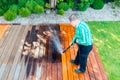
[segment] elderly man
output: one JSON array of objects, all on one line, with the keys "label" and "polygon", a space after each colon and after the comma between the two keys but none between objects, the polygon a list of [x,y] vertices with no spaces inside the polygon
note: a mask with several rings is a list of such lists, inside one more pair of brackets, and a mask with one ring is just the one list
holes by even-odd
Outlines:
[{"label": "elderly man", "polygon": [[70,60],[70,62],[80,66],[80,68],[79,69],[75,69],[75,72],[78,73],[85,72],[86,70],[87,59],[89,54],[92,49],[93,40],[92,37],[90,30],[87,24],[83,21],[79,19],[79,15],[75,13],[76,14],[73,14],[69,17],[70,23],[75,29],[75,31],[76,31],[73,39],[70,44],[71,45],[73,45],[75,42],[78,46],[78,49],[76,58],[74,59],[76,60]]}]

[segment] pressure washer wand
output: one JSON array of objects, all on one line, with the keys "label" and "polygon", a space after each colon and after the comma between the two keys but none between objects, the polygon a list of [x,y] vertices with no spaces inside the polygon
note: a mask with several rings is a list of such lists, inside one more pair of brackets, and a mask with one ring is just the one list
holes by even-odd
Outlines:
[{"label": "pressure washer wand", "polygon": [[67,51],[72,45],[69,45],[63,52],[63,53]]}]

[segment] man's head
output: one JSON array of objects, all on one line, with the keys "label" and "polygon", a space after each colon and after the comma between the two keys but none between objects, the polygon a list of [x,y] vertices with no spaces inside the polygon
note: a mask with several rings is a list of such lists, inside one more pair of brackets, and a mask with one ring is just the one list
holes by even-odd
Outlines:
[{"label": "man's head", "polygon": [[70,24],[75,27],[78,23],[79,21],[79,14],[75,13],[69,16],[69,18]]}]

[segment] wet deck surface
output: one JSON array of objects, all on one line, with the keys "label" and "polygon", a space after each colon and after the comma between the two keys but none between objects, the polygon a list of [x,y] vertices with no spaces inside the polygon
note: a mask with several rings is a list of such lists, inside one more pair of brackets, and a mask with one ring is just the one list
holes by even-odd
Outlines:
[{"label": "wet deck surface", "polygon": [[47,37],[42,33],[45,31],[51,30],[47,28],[50,26],[54,26],[50,29],[55,29],[59,34],[60,41],[63,49],[67,47],[72,39],[75,31],[74,30],[70,25],[66,24],[61,24],[59,25],[37,25],[37,30],[38,30],[41,37],[39,41],[40,45],[40,54],[43,54],[35,58],[33,56],[27,55],[23,55],[23,47],[25,43],[25,41],[31,41],[31,37],[29,36],[29,32],[32,32],[32,27],[34,26],[28,25],[11,25],[11,27],[7,29],[6,33],[4,35],[0,41],[0,80],[107,80],[107,77],[104,71],[102,64],[100,60],[97,52],[94,45],[94,47],[89,56],[87,66],[87,72],[78,74],[73,71],[78,67],[76,65],[69,63],[70,59],[74,59],[76,54],[77,49],[77,45],[73,45],[69,50],[65,52],[65,54],[60,55],[56,50],[52,44],[53,44],[49,37]]}]

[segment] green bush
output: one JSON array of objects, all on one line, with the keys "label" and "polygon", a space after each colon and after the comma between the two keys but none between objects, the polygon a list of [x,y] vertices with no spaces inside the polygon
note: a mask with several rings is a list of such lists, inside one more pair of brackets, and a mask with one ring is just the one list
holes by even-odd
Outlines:
[{"label": "green bush", "polygon": [[33,10],[34,13],[40,14],[44,12],[44,8],[42,6],[38,5],[36,5]]},{"label": "green bush", "polygon": [[71,0],[68,2],[68,4],[70,8],[74,8],[75,5],[73,0],[72,2]]},{"label": "green bush", "polygon": [[65,11],[62,9],[61,9],[57,11],[57,14],[62,15],[64,15]]},{"label": "green bush", "polygon": [[1,0],[1,3],[7,4],[7,0]]},{"label": "green bush", "polygon": [[46,5],[45,4],[44,0],[35,0],[37,3],[38,4],[42,6]]},{"label": "green bush", "polygon": [[25,5],[28,0],[18,0],[18,5],[21,7],[25,7]]},{"label": "green bush", "polygon": [[57,0],[57,3],[60,3],[64,1],[65,0]]},{"label": "green bush", "polygon": [[0,8],[4,10],[5,12],[9,9],[10,5],[8,4],[1,3],[0,6]]},{"label": "green bush", "polygon": [[7,0],[7,4],[12,4],[10,5],[14,4],[17,4],[18,0]]},{"label": "green bush", "polygon": [[90,5],[90,3],[79,3],[78,6],[78,10],[83,11],[87,10],[87,9]]},{"label": "green bush", "polygon": [[17,16],[17,14],[11,10],[8,10],[8,11],[4,13],[4,18],[9,21],[14,20]]},{"label": "green bush", "polygon": [[62,2],[58,4],[57,7],[59,10],[62,9],[65,11],[67,11],[69,8],[68,4],[66,2]]},{"label": "green bush", "polygon": [[16,4],[17,2],[17,0],[1,0],[1,3],[8,4]]},{"label": "green bush", "polygon": [[116,8],[117,6],[120,7],[120,0],[114,0],[113,6],[114,5]]},{"label": "green bush", "polygon": [[33,12],[33,8],[37,5],[38,5],[35,1],[31,0],[29,2],[28,0],[26,4],[25,5],[26,9],[27,8],[32,12]]},{"label": "green bush", "polygon": [[31,13],[29,9],[22,7],[23,8],[19,9],[19,15],[23,17],[26,17],[30,15]]},{"label": "green bush", "polygon": [[0,15],[1,17],[4,13],[4,10],[0,8]]},{"label": "green bush", "polygon": [[98,10],[103,8],[104,7],[104,3],[103,0],[95,0],[93,4],[92,3],[92,8]]},{"label": "green bush", "polygon": [[105,3],[112,2],[115,0],[103,0]]},{"label": "green bush", "polygon": [[13,10],[11,11],[18,13],[18,9],[19,9],[18,5],[13,4],[13,5],[10,6],[9,10]]}]

